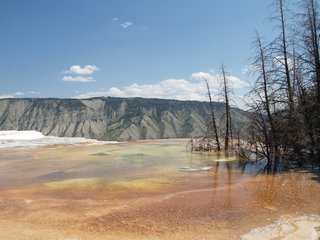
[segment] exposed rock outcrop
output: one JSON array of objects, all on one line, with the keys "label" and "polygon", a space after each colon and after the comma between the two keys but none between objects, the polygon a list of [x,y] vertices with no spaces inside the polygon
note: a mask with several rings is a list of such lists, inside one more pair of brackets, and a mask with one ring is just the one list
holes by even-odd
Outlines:
[{"label": "exposed rock outcrop", "polygon": [[[0,130],[36,130],[41,132],[45,135],[51,135],[65,137],[80,137],[93,138],[101,140],[116,140],[120,141],[144,139],[165,138],[180,138],[187,137],[191,135],[196,136],[203,135],[207,128],[209,117],[209,104],[206,102],[151,99],[135,98],[118,98],[109,97],[105,98],[73,99],[0,99]],[[223,116],[223,103],[215,103],[214,106],[218,120]],[[243,115],[243,111],[237,109],[233,109],[237,122]]]}]

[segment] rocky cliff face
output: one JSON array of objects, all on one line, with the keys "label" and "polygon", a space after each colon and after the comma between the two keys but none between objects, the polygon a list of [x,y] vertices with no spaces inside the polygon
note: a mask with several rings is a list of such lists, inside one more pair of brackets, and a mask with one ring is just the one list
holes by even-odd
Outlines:
[{"label": "rocky cliff face", "polygon": [[[80,137],[93,138],[101,140],[116,140],[120,141],[144,139],[165,138],[181,138],[191,136],[189,135],[198,136],[203,135],[207,128],[209,120],[209,104],[205,102],[134,98],[110,98],[74,99],[0,99],[0,130],[36,130],[41,132],[45,135],[50,135],[68,137]],[[214,104],[217,119],[221,119],[223,111],[223,104],[219,103]],[[237,119],[241,118],[243,111],[234,109],[233,111]]]}]

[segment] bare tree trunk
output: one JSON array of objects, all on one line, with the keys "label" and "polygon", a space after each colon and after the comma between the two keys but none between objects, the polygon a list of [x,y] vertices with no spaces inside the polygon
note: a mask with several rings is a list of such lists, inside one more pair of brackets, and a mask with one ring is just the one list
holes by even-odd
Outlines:
[{"label": "bare tree trunk", "polygon": [[310,36],[312,41],[312,51],[314,63],[315,71],[315,81],[317,93],[317,102],[320,107],[320,68],[319,47],[319,42],[318,29],[319,25],[316,6],[317,4],[315,0],[308,0],[308,1],[309,9],[308,13],[309,19]]},{"label": "bare tree trunk", "polygon": [[211,95],[210,88],[207,79],[204,79],[204,80],[206,84],[209,100],[211,113],[212,128],[211,132],[212,131],[214,136],[213,136],[216,142],[217,146],[217,150],[220,151],[221,149],[221,145],[220,145],[218,133],[217,128],[213,107]]},{"label": "bare tree trunk", "polygon": [[285,0],[278,0],[279,6],[281,26],[281,38],[282,44],[281,49],[282,47],[282,52],[284,60],[285,76],[287,88],[288,101],[289,109],[289,117],[293,112],[294,106],[293,93],[291,81],[288,59],[287,41],[286,34],[286,30],[284,10],[283,1]]},{"label": "bare tree trunk", "polygon": [[311,89],[302,88],[301,94],[302,92],[301,99],[302,107],[307,110],[304,114],[309,136],[311,141],[311,152],[320,163],[320,71],[319,36],[320,21],[319,19],[318,4],[316,0],[303,0],[301,1],[303,9],[302,20],[300,26],[300,30],[302,45],[304,47],[301,58],[305,64],[305,71],[309,79],[307,79],[311,85]]},{"label": "bare tree trunk", "polygon": [[224,145],[225,150],[228,150],[229,148],[229,144],[230,134],[232,134],[230,130],[231,128],[231,122],[230,109],[228,93],[228,89],[226,75],[223,64],[221,67],[221,68],[223,80],[223,85],[225,102],[225,106],[226,122],[225,139],[225,147]]},{"label": "bare tree trunk", "polygon": [[307,4],[306,2],[307,9],[308,7],[309,31],[309,36],[311,44],[311,50],[314,72],[315,76],[314,77],[314,83],[316,91],[316,102],[315,109],[317,109],[315,113],[314,112],[315,128],[315,135],[317,136],[315,146],[316,146],[318,162],[320,162],[320,149],[319,145],[320,139],[319,134],[320,136],[320,109],[319,111],[320,105],[320,67],[319,44],[319,38],[318,34],[319,22],[317,8],[317,2],[314,0],[309,0]]},{"label": "bare tree trunk", "polygon": [[277,137],[276,133],[273,119],[270,108],[271,105],[269,97],[268,88],[269,81],[267,72],[266,67],[265,59],[266,59],[265,53],[262,45],[260,37],[258,33],[255,34],[257,34],[256,39],[257,45],[259,52],[259,56],[261,72],[262,83],[264,102],[264,107],[267,114],[268,121],[270,125],[271,134],[271,140],[269,140],[269,144],[272,152],[274,156],[278,156],[279,154],[279,148],[277,142]]}]

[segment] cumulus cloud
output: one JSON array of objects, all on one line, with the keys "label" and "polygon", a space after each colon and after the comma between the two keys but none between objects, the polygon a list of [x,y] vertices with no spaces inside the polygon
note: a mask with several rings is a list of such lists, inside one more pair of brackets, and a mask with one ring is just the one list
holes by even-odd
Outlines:
[{"label": "cumulus cloud", "polygon": [[120,26],[124,29],[125,29],[132,26],[133,24],[133,22],[129,21],[127,21],[120,24]]},{"label": "cumulus cloud", "polygon": [[91,78],[93,77],[83,76],[73,76],[67,75],[69,76],[64,76],[62,80],[68,82],[83,82],[81,83],[95,82],[95,79]]},{"label": "cumulus cloud", "polygon": [[[213,74],[205,72],[196,72],[192,74],[192,76],[193,78],[200,81],[207,80],[209,83],[210,87],[214,89],[218,89],[221,85],[222,80],[220,75],[215,73]],[[244,81],[237,77],[236,76],[228,75],[227,78],[230,85],[233,89],[249,87],[250,85],[248,82]]]},{"label": "cumulus cloud", "polygon": [[[285,60],[284,56],[276,56],[273,60],[274,64],[278,67],[284,67],[285,65]],[[290,70],[292,70],[294,66],[294,62],[291,58],[287,58],[287,63]]]},{"label": "cumulus cloud", "polygon": [[82,67],[78,65],[74,65],[70,67],[68,71],[64,71],[65,74],[69,74],[64,76],[63,76],[62,80],[68,82],[77,82],[84,83],[93,82],[97,81],[92,77],[88,75],[90,75],[99,70],[95,65],[86,65],[83,67]]},{"label": "cumulus cloud", "polygon": [[191,76],[195,79],[198,80],[203,80],[205,79],[209,81],[217,81],[217,80],[212,74],[205,72],[195,72],[194,74],[193,72]]},{"label": "cumulus cloud", "polygon": [[82,69],[82,67],[78,65],[74,65],[70,67],[68,71],[66,71],[64,72],[69,74],[86,75],[90,75],[94,73],[94,72],[99,70],[98,69],[95,65],[85,65]]},{"label": "cumulus cloud", "polygon": [[187,81],[183,79],[168,79],[156,84],[139,84],[135,83],[125,87],[121,88],[113,87],[104,91],[100,91],[90,92],[76,96],[74,98],[87,98],[101,96],[128,97],[133,97],[156,98],[170,99],[189,100],[195,100],[206,101],[207,99],[206,92],[203,84],[198,82],[194,83]]},{"label": "cumulus cloud", "polygon": [[[82,98],[103,97],[110,96],[117,97],[132,97],[155,98],[167,99],[186,100],[208,101],[207,90],[205,85],[202,79],[207,79],[210,85],[213,101],[221,101],[221,96],[219,92],[221,78],[217,75],[204,72],[197,72],[190,75],[193,79],[189,81],[184,79],[169,79],[153,84],[139,84],[135,83],[121,88],[115,86],[108,89],[79,94],[73,98],[84,99]],[[235,90],[249,86],[248,83],[234,76],[228,76],[229,81]],[[235,96],[235,100],[241,97],[239,96]],[[240,101],[236,100],[240,105]]]},{"label": "cumulus cloud", "polygon": [[230,84],[233,89],[242,88],[250,87],[250,86],[249,82],[244,81],[239,78],[235,76],[228,76],[227,79],[228,79]]}]

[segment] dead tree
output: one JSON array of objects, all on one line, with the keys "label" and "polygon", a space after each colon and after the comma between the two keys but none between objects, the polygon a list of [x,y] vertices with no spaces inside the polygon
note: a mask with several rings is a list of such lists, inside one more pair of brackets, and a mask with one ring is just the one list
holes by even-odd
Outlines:
[{"label": "dead tree", "polygon": [[[286,17],[287,17],[285,9],[285,0],[275,0],[275,5],[277,13],[274,17],[270,18],[278,23],[278,27],[280,28],[280,32],[279,36],[275,40],[273,44],[273,50],[276,55],[274,58],[277,64],[281,66],[284,69],[283,74],[285,76],[279,76],[280,85],[283,77],[285,83],[286,89],[287,100],[289,112],[289,119],[291,114],[293,114],[294,108],[294,94],[292,86],[292,82],[290,70],[291,67],[289,61],[290,63],[289,50],[288,52],[289,47],[289,43],[287,33],[287,27]],[[283,72],[279,69],[278,74]]]},{"label": "dead tree", "polygon": [[305,13],[301,14],[302,18],[300,23],[301,23],[300,27],[302,28],[299,33],[300,33],[302,38],[304,50],[304,54],[303,58],[305,62],[308,66],[308,68],[312,76],[312,82],[314,83],[316,92],[317,102],[320,107],[320,60],[319,47],[320,49],[319,42],[319,25],[320,23],[318,10],[318,5],[317,1],[313,0],[302,0],[302,7]]},{"label": "dead tree", "polygon": [[216,122],[213,106],[209,84],[207,79],[204,79],[206,85],[208,97],[209,99],[210,108],[211,118],[211,122],[212,126],[210,132],[212,135],[213,133],[213,139],[214,137],[217,146],[217,150],[220,151],[221,149],[221,147],[219,139],[217,127]]},{"label": "dead tree", "polygon": [[224,67],[224,65],[221,65],[221,69],[223,88],[223,93],[225,104],[226,125],[225,130],[225,144],[224,149],[227,150],[229,149],[229,140],[231,140],[231,148],[233,144],[232,128],[231,123],[231,116],[229,98],[229,87],[227,81],[226,73]]},{"label": "dead tree", "polygon": [[275,97],[277,94],[278,89],[274,88],[274,82],[276,81],[276,77],[273,66],[272,45],[268,44],[263,44],[258,33],[256,33],[256,38],[254,42],[255,51],[254,52],[255,56],[253,61],[251,73],[256,77],[256,79],[249,96],[251,100],[250,107],[250,133],[246,142],[251,143],[246,145],[250,149],[241,150],[241,152],[245,152],[245,151],[254,153],[257,159],[266,159],[267,163],[266,168],[269,173],[277,168],[280,153],[279,152],[278,134],[277,133],[275,120],[276,104],[277,99]]},{"label": "dead tree", "polygon": [[320,38],[319,34],[320,28],[320,21],[318,9],[318,2],[315,0],[301,0],[300,7],[303,11],[299,16],[299,26],[297,32],[298,39],[301,49],[299,58],[303,63],[303,78],[299,84],[300,101],[304,111],[303,111],[311,147],[310,150],[312,155],[316,157],[320,164],[320,89]]},{"label": "dead tree", "polygon": [[270,79],[272,74],[272,69],[271,71],[270,66],[268,70],[268,61],[270,62],[270,55],[268,59],[267,47],[263,46],[260,36],[257,31],[256,36],[256,40],[257,56],[255,64],[259,67],[257,69],[259,73],[257,80],[257,86],[261,88],[263,101],[262,100],[264,112],[266,113],[268,125],[270,126],[269,135],[270,135],[269,140],[269,146],[270,150],[269,151],[273,156],[271,157],[273,161],[277,162],[279,157],[279,153],[278,138],[275,127],[273,116],[271,110],[271,103],[275,99],[271,99],[273,94],[270,93],[270,85],[272,85],[272,80]]}]

